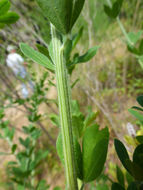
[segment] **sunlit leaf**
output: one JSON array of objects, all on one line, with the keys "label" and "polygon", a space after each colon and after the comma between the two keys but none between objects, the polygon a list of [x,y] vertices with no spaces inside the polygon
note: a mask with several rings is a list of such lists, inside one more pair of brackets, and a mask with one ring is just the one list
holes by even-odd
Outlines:
[{"label": "sunlit leaf", "polygon": [[50,60],[46,56],[39,52],[38,52],[26,44],[22,43],[20,44],[20,48],[24,55],[31,59],[33,61],[39,64],[52,71],[54,71],[55,67],[54,69],[54,66]]}]

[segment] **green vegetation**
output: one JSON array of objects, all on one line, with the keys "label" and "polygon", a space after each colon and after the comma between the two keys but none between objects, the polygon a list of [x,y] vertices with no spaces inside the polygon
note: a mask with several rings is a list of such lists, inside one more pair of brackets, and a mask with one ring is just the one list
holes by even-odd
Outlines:
[{"label": "green vegetation", "polygon": [[[45,0],[19,1],[0,0],[0,88],[1,92],[0,101],[0,134],[1,144],[0,159],[4,158],[0,174],[2,178],[0,182],[1,189],[14,190],[44,190],[48,189],[59,190],[63,189],[70,190],[142,190],[143,176],[143,114],[142,78],[143,60],[143,34],[141,21],[143,17],[141,0],[130,1],[116,0],[91,0],[90,2],[82,0]],[[22,66],[17,67],[18,71],[9,66],[8,58],[14,54],[17,59],[11,62],[15,63],[21,55],[25,60],[19,62]],[[140,107],[135,105],[135,96]],[[19,54],[15,54],[16,47]]]}]

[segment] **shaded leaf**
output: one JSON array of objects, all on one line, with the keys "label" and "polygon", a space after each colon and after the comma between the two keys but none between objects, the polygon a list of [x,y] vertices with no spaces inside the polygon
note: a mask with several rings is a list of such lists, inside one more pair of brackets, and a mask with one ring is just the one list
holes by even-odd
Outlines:
[{"label": "shaded leaf", "polygon": [[133,106],[132,109],[137,109],[135,110],[143,111],[143,109],[139,107],[135,106]]},{"label": "shaded leaf", "polygon": [[140,105],[143,107],[143,95],[137,97],[137,101],[139,104]]},{"label": "shaded leaf", "polygon": [[126,165],[128,169],[130,174],[134,177],[134,179],[141,181],[143,180],[143,170],[139,165],[134,162],[133,162],[130,160],[126,160]]},{"label": "shaded leaf", "polygon": [[52,61],[48,50],[46,47],[39,44],[36,44],[37,49],[38,47],[39,52],[43,54],[48,57],[50,61]]},{"label": "shaded leaf", "polygon": [[121,185],[117,183],[113,183],[111,189],[112,190],[125,190]]},{"label": "shaded leaf", "polygon": [[121,186],[124,187],[125,185],[124,175],[121,169],[117,166],[116,167],[116,172],[118,181]]},{"label": "shaded leaf", "polygon": [[127,190],[138,190],[138,189],[135,182],[133,182],[128,186]]},{"label": "shaded leaf", "polygon": [[128,170],[128,168],[126,164],[126,160],[129,160],[129,156],[127,151],[125,147],[122,142],[117,139],[115,139],[114,143],[117,154],[120,160],[124,167]]},{"label": "shaded leaf", "polygon": [[143,144],[143,136],[136,136],[137,141],[142,144]]},{"label": "shaded leaf", "polygon": [[119,14],[120,13],[123,2],[123,0],[115,0],[117,1],[113,4],[112,8],[106,5],[104,5],[104,10],[107,15],[111,18],[115,19]]},{"label": "shaded leaf", "polygon": [[141,144],[137,146],[134,152],[133,157],[133,162],[135,162],[137,164],[142,168],[143,168],[143,144]]},{"label": "shaded leaf", "polygon": [[18,14],[17,14],[13,12],[9,12],[7,13],[2,16],[0,16],[0,23],[5,24],[12,24],[16,22],[19,18]]}]

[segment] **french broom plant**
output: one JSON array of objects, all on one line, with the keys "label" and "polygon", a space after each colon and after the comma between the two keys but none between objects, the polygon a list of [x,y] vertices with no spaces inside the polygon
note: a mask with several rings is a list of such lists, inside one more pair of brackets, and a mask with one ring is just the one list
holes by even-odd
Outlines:
[{"label": "french broom plant", "polygon": [[[60,133],[57,140],[57,150],[63,164],[64,164],[66,177],[66,189],[70,190],[74,190],[83,189],[85,184],[96,179],[101,173],[106,159],[109,137],[109,133],[107,128],[100,130],[98,124],[92,124],[88,122],[90,118],[88,120],[82,121],[83,125],[79,126],[75,129],[73,124],[71,110],[71,92],[69,78],[69,74],[72,69],[75,65],[79,63],[83,63],[88,61],[97,53],[98,47],[96,46],[88,50],[84,55],[80,56],[77,53],[71,61],[70,59],[70,55],[76,44],[78,40],[79,36],[73,38],[71,34],[72,28],[79,16],[84,4],[84,0],[36,0],[41,9],[45,17],[49,19],[50,24],[51,28],[51,41],[48,46],[49,53],[45,55],[35,50],[27,45],[21,42],[20,47],[25,56],[26,56],[35,62],[43,66],[54,73],[55,73],[56,77],[56,85],[57,85],[60,119]],[[78,185],[77,179],[80,179],[82,183],[80,187]],[[78,135],[73,131],[78,130]],[[82,145],[82,151],[80,150]]]}]

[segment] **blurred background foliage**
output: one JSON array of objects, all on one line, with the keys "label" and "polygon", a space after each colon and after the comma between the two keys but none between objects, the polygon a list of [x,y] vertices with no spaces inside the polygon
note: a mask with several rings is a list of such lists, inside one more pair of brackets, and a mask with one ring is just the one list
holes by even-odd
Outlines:
[{"label": "blurred background foliage", "polygon": [[[110,140],[109,151],[105,169],[100,179],[86,187],[88,189],[106,190],[110,189],[111,182],[117,180],[116,169],[116,164],[121,165],[115,154],[115,150],[113,146],[113,139],[116,137],[123,141],[131,155],[133,150],[137,144],[135,139],[131,136],[127,129],[127,122],[132,123],[137,134],[143,135],[143,127],[141,123],[136,121],[128,112],[128,108],[136,104],[136,97],[142,94],[143,88],[143,84],[142,80],[143,74],[142,69],[137,60],[128,50],[126,46],[125,39],[116,21],[108,18],[104,12],[104,4],[107,4],[105,0],[90,0],[85,3],[84,9],[73,30],[73,34],[77,32],[79,28],[83,27],[83,34],[76,48],[75,52],[84,53],[89,48],[96,45],[100,46],[98,53],[89,63],[82,64],[80,67],[76,66],[76,70],[74,70],[71,78],[72,82],[78,79],[77,84],[73,87],[72,98],[78,100],[82,112],[87,116],[87,109],[90,105],[93,111],[99,113],[96,119],[101,126],[109,126],[110,132]],[[19,21],[15,24],[8,26],[0,30],[0,106],[6,107],[5,116],[16,129],[15,142],[22,135],[20,130],[23,126],[28,124],[27,115],[29,112],[27,105],[33,105],[29,100],[21,103],[22,99],[20,98],[19,87],[19,81],[6,66],[6,58],[7,54],[6,49],[8,45],[13,45],[17,47],[17,52],[23,56],[19,49],[19,42],[25,42],[35,48],[38,42],[46,46],[50,40],[50,29],[48,21],[42,14],[41,10],[39,9],[34,0],[11,0],[12,5],[11,9],[18,13],[20,17]],[[57,96],[55,86],[55,80],[51,74],[43,78],[44,84],[41,85],[41,78],[44,76],[45,70],[24,57],[29,64],[27,69],[33,81],[38,85],[40,90],[47,87],[47,94],[39,94],[43,98],[36,108],[40,116],[40,123],[35,120],[36,125],[45,130],[42,138],[38,142],[37,147],[43,147],[49,151],[47,158],[41,165],[41,174],[37,175],[37,179],[45,178],[52,189],[56,186],[64,187],[64,181],[63,170],[57,157],[55,151],[55,144],[58,128],[55,127],[55,122],[57,125],[58,120],[53,113],[57,113]],[[143,29],[143,2],[140,0],[125,0],[120,16],[121,21],[128,32],[136,32]],[[0,190],[8,188],[2,185],[8,180],[4,169],[9,160],[7,156],[0,157],[1,162],[0,171]],[[1,140],[0,151],[9,147]],[[33,101],[37,100],[37,95],[34,96]],[[49,168],[45,171],[45,167]],[[50,134],[50,137],[46,137]],[[122,167],[124,175],[124,169]]]}]

